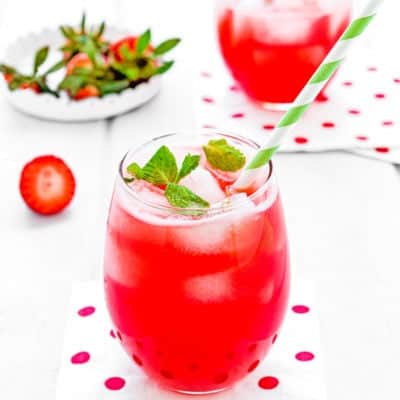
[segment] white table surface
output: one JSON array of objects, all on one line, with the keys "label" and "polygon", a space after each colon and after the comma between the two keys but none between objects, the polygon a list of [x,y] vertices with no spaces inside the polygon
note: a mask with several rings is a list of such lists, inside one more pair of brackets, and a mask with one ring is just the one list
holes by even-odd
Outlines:
[{"label": "white table surface", "polygon": [[[155,100],[141,109],[113,120],[82,124],[60,124],[36,120],[18,113],[0,98],[0,269],[0,399],[21,400],[32,399],[53,400],[62,344],[66,310],[73,280],[101,279],[102,252],[107,210],[117,163],[126,149],[152,136],[171,131],[189,129],[194,126],[193,99],[194,72],[204,57],[214,56],[215,44],[212,34],[212,0],[192,1],[88,1],[84,4],[94,18],[108,15],[112,22],[122,21],[122,25],[141,28],[151,24],[158,37],[180,34],[185,40],[176,54],[177,65],[165,78],[163,91]],[[322,335],[329,400],[361,399],[368,400],[399,398],[398,372],[400,325],[399,255],[400,201],[400,182],[395,168],[390,165],[342,153],[278,155],[274,158],[282,192],[290,236],[293,276],[313,279],[316,283],[321,316]],[[51,152],[65,159],[74,171],[78,186],[73,205],[64,213],[48,219],[34,215],[25,208],[18,191],[18,180],[22,166],[33,156]],[[82,2],[73,0],[64,5],[58,1],[6,0],[0,18],[1,47],[21,29],[26,32],[50,21],[77,20]],[[362,45],[386,57],[399,59],[398,54],[390,54],[390,40],[399,29],[395,22],[400,8],[393,1],[388,3]]]}]

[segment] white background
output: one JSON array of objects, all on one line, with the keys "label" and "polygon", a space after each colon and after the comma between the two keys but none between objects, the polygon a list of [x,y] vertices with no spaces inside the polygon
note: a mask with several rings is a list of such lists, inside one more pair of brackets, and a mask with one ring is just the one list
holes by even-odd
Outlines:
[{"label": "white background", "polygon": [[[166,132],[189,129],[194,125],[193,89],[197,76],[194,71],[215,55],[212,0],[146,0],[70,1],[48,0],[2,0],[0,12],[0,49],[20,33],[26,33],[67,21],[76,21],[83,6],[94,20],[104,18],[135,31],[151,26],[157,38],[179,35],[185,39],[176,54],[177,65],[165,78],[163,90],[155,100],[136,112],[108,121],[83,124],[59,124],[36,120],[18,113],[0,100],[0,399],[20,400],[32,399],[51,400],[54,396],[71,282],[78,280],[100,279],[103,242],[107,210],[118,161],[126,150],[147,138]],[[399,398],[398,376],[400,353],[399,229],[400,182],[393,166],[343,153],[280,155],[275,158],[290,234],[294,280],[299,276],[315,279],[321,316],[322,338],[325,356],[325,373],[330,400]],[[27,211],[19,196],[18,181],[21,168],[31,157],[51,152],[65,159],[74,171],[78,186],[73,204],[65,213],[51,218],[41,218]],[[387,0],[383,11],[358,48],[367,47],[378,57],[395,63],[400,59],[398,15],[400,7],[394,0]]]}]

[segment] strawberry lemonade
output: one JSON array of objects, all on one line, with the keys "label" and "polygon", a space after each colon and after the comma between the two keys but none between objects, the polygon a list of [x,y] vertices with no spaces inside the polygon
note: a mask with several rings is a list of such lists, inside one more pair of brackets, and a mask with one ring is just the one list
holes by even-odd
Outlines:
[{"label": "strawberry lemonade", "polygon": [[163,387],[185,393],[208,393],[225,389],[256,369],[277,339],[287,306],[289,286],[289,265],[286,229],[278,190],[272,171],[272,164],[261,173],[256,184],[245,193],[236,193],[230,188],[246,162],[258,148],[256,144],[240,137],[217,134],[200,134],[196,135],[168,135],[154,140],[127,154],[121,163],[109,214],[105,254],[105,290],[108,307],[119,340],[133,362]]},{"label": "strawberry lemonade", "polygon": [[218,34],[221,51],[225,61],[233,76],[240,84],[249,97],[261,103],[291,104],[348,25],[350,18],[351,0],[217,0],[218,8]]}]

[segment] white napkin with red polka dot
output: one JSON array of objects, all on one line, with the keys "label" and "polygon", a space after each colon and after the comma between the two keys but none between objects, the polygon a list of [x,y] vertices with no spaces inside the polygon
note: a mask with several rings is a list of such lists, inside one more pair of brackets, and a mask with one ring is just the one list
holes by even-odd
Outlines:
[{"label": "white napkin with red polka dot", "polygon": [[[364,156],[400,164],[400,69],[386,63],[378,63],[369,57],[364,57],[360,60],[355,57],[345,62],[329,86],[326,92],[326,99],[315,103],[295,128],[290,132],[280,151],[287,152],[315,152],[337,150],[346,150]],[[242,134],[263,143],[283,113],[266,111],[259,106],[249,101],[224,69],[214,66],[200,72],[197,94],[197,127],[210,127]]]},{"label": "white napkin with red polka dot", "polygon": [[[99,281],[74,286],[66,331],[63,355],[58,382],[56,400],[185,400],[193,400],[192,396],[179,395],[161,389],[147,378],[137,365],[133,363],[123,351],[113,330],[105,308],[103,290]],[[258,400],[262,398],[273,400],[326,400],[325,387],[322,375],[322,356],[320,347],[319,326],[312,287],[306,282],[296,281],[293,285],[290,304],[282,331],[272,351],[253,373],[233,388],[215,395],[200,397],[206,400]]]}]

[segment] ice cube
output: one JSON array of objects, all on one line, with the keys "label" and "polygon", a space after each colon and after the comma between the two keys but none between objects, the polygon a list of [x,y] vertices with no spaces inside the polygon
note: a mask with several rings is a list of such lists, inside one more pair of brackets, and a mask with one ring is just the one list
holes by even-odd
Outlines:
[{"label": "ice cube", "polygon": [[199,196],[206,200],[211,204],[213,204],[222,200],[226,197],[224,193],[211,173],[202,168],[198,168],[189,175],[182,180],[180,184],[185,186],[195,193]]},{"label": "ice cube", "polygon": [[[194,254],[208,254],[212,255],[219,254],[223,255],[232,263],[231,267],[235,267],[247,264],[257,251],[261,238],[263,230],[263,215],[256,210],[256,206],[245,194],[241,193],[225,199],[212,207],[212,212],[217,210],[221,212],[218,215],[193,222],[172,231],[170,236],[174,246],[187,252]],[[230,206],[239,207],[234,210],[230,210]]]},{"label": "ice cube", "polygon": [[232,277],[229,271],[223,271],[217,273],[190,278],[185,282],[184,289],[187,297],[205,303],[221,301],[225,301],[233,298],[234,290],[232,282]]},{"label": "ice cube", "polygon": [[170,207],[163,190],[145,181],[136,180],[129,184],[130,188],[134,193],[134,196],[128,193],[126,188],[120,187],[118,189],[118,197],[121,204],[129,213],[139,219],[147,221],[159,217],[165,218],[168,217],[169,213],[168,209],[163,209],[163,207]]}]

